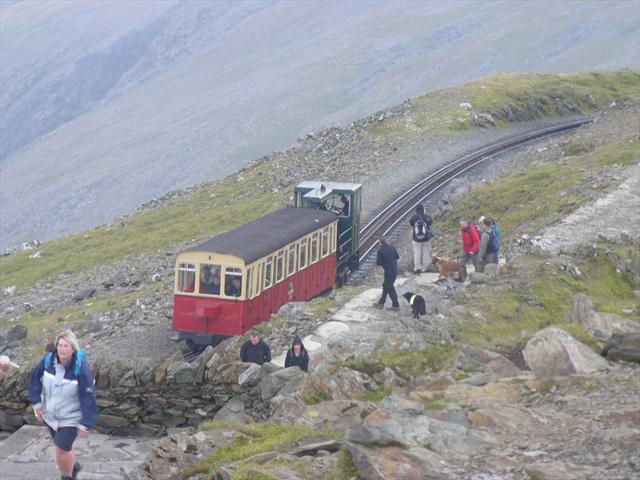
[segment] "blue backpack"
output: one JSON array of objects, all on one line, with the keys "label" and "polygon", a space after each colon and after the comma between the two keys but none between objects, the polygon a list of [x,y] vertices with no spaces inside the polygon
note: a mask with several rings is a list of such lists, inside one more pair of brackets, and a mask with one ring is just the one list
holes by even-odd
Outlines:
[{"label": "blue backpack", "polygon": [[491,231],[487,248],[487,253],[493,253],[498,252],[499,248],[499,244],[500,238],[501,233],[499,227],[494,223],[491,227]]}]

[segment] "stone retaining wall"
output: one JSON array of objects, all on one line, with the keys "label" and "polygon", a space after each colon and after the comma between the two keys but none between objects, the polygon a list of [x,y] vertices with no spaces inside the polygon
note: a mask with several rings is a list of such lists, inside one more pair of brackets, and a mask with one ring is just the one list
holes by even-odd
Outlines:
[{"label": "stone retaining wall", "polygon": [[[255,388],[259,381],[278,368],[270,364],[261,366],[236,361],[235,346],[221,344],[214,348],[210,347],[192,363],[185,362],[178,352],[164,361],[162,365],[154,365],[147,361],[123,359],[106,365],[99,359],[91,363],[96,379],[96,392],[99,415],[97,427],[100,431],[125,435],[133,433],[154,435],[165,433],[167,428],[199,425],[204,420],[210,420],[232,397],[241,396],[247,410],[259,416],[265,402]],[[24,364],[21,369],[0,377],[0,430],[15,431],[24,424],[35,424],[35,419],[28,401],[29,377],[35,364]]]}]

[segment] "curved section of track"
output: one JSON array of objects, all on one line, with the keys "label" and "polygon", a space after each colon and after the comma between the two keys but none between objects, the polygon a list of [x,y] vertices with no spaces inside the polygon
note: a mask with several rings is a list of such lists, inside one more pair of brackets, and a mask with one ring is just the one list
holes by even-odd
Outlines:
[{"label": "curved section of track", "polygon": [[448,183],[477,165],[496,156],[533,141],[568,132],[595,121],[599,116],[595,116],[532,131],[491,144],[471,153],[465,155],[424,178],[399,196],[371,219],[360,231],[360,263],[364,261],[377,246],[377,238],[381,235],[387,235],[419,204]]}]

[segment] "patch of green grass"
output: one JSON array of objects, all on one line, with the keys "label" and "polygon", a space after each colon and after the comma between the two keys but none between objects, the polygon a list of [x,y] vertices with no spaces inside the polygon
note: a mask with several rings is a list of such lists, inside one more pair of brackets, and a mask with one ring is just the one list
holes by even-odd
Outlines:
[{"label": "patch of green grass", "polygon": [[303,402],[307,405],[313,405],[318,404],[331,399],[331,398],[315,389],[313,391],[302,398]]},{"label": "patch of green grass", "polygon": [[217,181],[196,190],[187,198],[176,201],[164,207],[139,212],[120,221],[118,226],[106,226],[79,234],[50,241],[42,244],[38,249],[45,253],[41,258],[29,259],[29,252],[22,252],[0,259],[0,287],[32,285],[39,281],[45,281],[63,273],[72,274],[89,270],[94,267],[119,261],[130,255],[134,256],[166,249],[193,239],[203,239],[229,230],[283,206],[288,194],[282,191],[275,194],[254,187],[266,166],[259,165],[251,170],[241,182],[235,177]]},{"label": "patch of green grass", "polygon": [[[594,114],[608,106],[613,101],[620,103],[628,98],[636,102],[640,94],[640,77],[637,71],[625,70],[621,71],[563,75],[507,73],[493,75],[447,89],[435,91],[412,100],[406,110],[406,114],[387,118],[378,124],[366,134],[392,141],[401,138],[422,137],[426,135],[445,135],[452,131],[463,131],[473,129],[472,114],[459,106],[464,102],[471,104],[476,113],[491,113],[498,126],[508,124],[505,111],[509,110],[517,122],[530,119],[532,101],[536,106],[535,115],[540,119],[559,117],[556,107],[556,99],[566,106],[571,105],[588,114]],[[566,115],[566,110],[559,114]]]},{"label": "patch of green grass", "polygon": [[431,411],[440,411],[445,409],[447,404],[444,401],[440,400],[433,400],[431,401],[425,405],[426,410]]},{"label": "patch of green grass", "polygon": [[[121,309],[131,303],[145,293],[137,291],[114,295],[106,295],[88,299],[76,305],[70,305],[51,313],[44,313],[38,310],[34,310],[24,315],[20,319],[20,324],[28,328],[27,340],[32,340],[54,335],[60,332],[64,326],[85,319],[88,313],[94,313],[98,314]],[[153,285],[148,288],[158,288]]]},{"label": "patch of green grass", "polygon": [[[546,264],[544,259],[537,259],[538,270],[529,269],[534,257],[528,259],[526,272],[520,273],[530,278],[530,293],[523,293],[515,291],[504,285],[488,286],[475,294],[472,300],[475,308],[481,311],[488,323],[468,322],[462,326],[459,333],[463,342],[506,353],[518,347],[531,335],[543,328],[553,325],[560,327],[595,350],[599,350],[599,345],[582,325],[564,323],[571,309],[573,295],[580,292],[584,293],[595,301],[598,311],[606,311],[638,320],[639,316],[637,312],[633,314],[623,313],[623,309],[637,305],[633,285],[629,284],[624,276],[617,272],[610,259],[603,256],[596,256],[583,261],[579,266],[583,274],[583,279],[576,279],[555,265]],[[516,263],[516,273],[519,267]]]},{"label": "patch of green grass", "polygon": [[376,391],[362,396],[358,400],[364,401],[368,401],[376,403],[380,403],[383,399],[392,394],[392,388],[386,388],[382,385],[378,385]]},{"label": "patch of green grass", "polygon": [[589,191],[590,187],[585,187],[584,183],[605,166],[612,164],[627,165],[640,161],[640,141],[636,140],[631,143],[627,142],[620,142],[595,149],[589,152],[572,158],[563,163],[552,163],[535,165],[520,173],[508,175],[493,183],[476,189],[454,204],[451,214],[441,220],[439,228],[443,231],[458,230],[457,219],[461,217],[474,218],[488,214],[498,220],[504,238],[514,234],[525,233],[535,233],[540,226],[546,225],[569,214],[581,204],[590,200]]},{"label": "patch of green grass", "polygon": [[328,438],[342,439],[343,434],[338,432],[317,430],[306,427],[262,423],[245,425],[222,422],[212,422],[201,425],[201,430],[234,430],[244,435],[227,446],[219,449],[212,455],[195,466],[183,473],[184,478],[189,478],[197,473],[214,474],[220,466],[238,462],[258,454],[274,451],[280,451],[302,440],[310,440]]},{"label": "patch of green grass", "polygon": [[331,313],[337,306],[337,305],[334,299],[321,297],[310,301],[306,307],[306,312],[310,317],[315,319],[319,319],[323,318]]},{"label": "patch of green grass", "polygon": [[385,366],[380,360],[376,359],[349,359],[338,363],[336,366],[338,368],[342,366],[356,370],[370,376],[380,373],[384,370]]},{"label": "patch of green grass", "polygon": [[416,351],[398,350],[390,352],[374,357],[358,359],[350,359],[340,362],[336,365],[336,369],[341,366],[353,369],[371,376],[381,372],[388,367],[392,369],[396,374],[405,379],[420,375],[429,372],[437,372],[451,365],[458,352],[458,347],[452,346],[447,346],[435,345],[428,348]]},{"label": "patch of green grass", "polygon": [[357,470],[353,463],[350,453],[346,448],[342,448],[339,452],[335,467],[324,476],[322,480],[349,480],[359,478],[359,475]]},{"label": "patch of green grass", "polygon": [[400,376],[404,378],[408,378],[424,374],[430,372],[436,372],[444,369],[451,365],[459,352],[458,346],[447,346],[435,345],[425,349],[416,351],[399,350],[381,355],[378,360],[384,365],[390,367]]}]

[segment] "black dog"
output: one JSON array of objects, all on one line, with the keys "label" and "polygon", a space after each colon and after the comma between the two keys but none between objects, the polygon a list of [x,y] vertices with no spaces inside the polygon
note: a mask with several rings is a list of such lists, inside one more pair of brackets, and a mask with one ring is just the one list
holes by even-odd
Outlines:
[{"label": "black dog", "polygon": [[426,315],[426,304],[424,299],[421,295],[415,294],[411,292],[403,293],[403,297],[407,300],[410,305],[412,309],[412,313],[414,318],[418,318],[422,315]]}]

